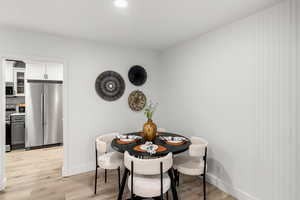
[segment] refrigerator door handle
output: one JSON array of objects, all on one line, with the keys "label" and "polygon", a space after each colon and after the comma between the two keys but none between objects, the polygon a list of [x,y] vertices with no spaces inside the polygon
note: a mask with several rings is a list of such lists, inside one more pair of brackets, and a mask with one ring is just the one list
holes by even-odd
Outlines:
[{"label": "refrigerator door handle", "polygon": [[46,99],[46,93],[43,93],[43,126],[47,125],[46,124],[46,120],[47,120],[45,116],[46,115],[45,111]]},{"label": "refrigerator door handle", "polygon": [[41,122],[43,128],[44,122],[44,95],[45,94],[41,93]]},{"label": "refrigerator door handle", "polygon": [[45,134],[46,119],[45,110],[46,100],[46,96],[45,91],[44,89],[43,98],[43,102],[42,100],[43,108],[43,145],[45,145],[45,140],[46,134],[45,136],[46,132]]}]

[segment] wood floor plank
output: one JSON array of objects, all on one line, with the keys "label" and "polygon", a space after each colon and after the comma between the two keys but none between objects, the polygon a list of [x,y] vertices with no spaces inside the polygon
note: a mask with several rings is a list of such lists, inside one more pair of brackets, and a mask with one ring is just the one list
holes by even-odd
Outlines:
[{"label": "wood floor plank", "polygon": [[[61,177],[61,170],[63,162],[63,147],[54,147],[49,148],[27,151],[20,150],[7,153],[6,156],[6,168],[7,186],[5,191],[0,192],[0,200],[110,200],[117,199],[118,188],[117,187],[117,171],[108,171],[108,183],[104,184],[104,171],[99,169],[98,190],[97,195],[94,195],[94,172],[85,173],[65,178]],[[198,200],[203,198],[202,183],[201,179],[194,177],[182,176],[180,180],[180,186],[178,189],[178,195],[181,200]],[[207,183],[207,200],[234,200],[234,198],[215,187]],[[129,192],[126,187],[124,195],[124,199],[129,197]],[[171,198],[171,192],[169,192]]]}]

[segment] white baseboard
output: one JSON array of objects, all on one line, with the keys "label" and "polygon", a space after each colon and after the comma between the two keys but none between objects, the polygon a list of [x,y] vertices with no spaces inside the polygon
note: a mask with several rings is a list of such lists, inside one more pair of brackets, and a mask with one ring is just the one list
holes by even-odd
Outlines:
[{"label": "white baseboard", "polygon": [[207,181],[211,184],[215,186],[221,190],[233,196],[239,200],[259,200],[258,198],[254,197],[247,193],[237,188],[236,188],[232,185],[225,182],[214,175],[210,173],[207,173],[206,178],[207,176]]},{"label": "white baseboard", "polygon": [[2,179],[0,183],[0,191],[4,190],[6,186],[7,178],[6,177]]},{"label": "white baseboard", "polygon": [[95,163],[91,162],[89,163],[83,164],[76,166],[70,166],[68,170],[63,167],[62,172],[62,176],[70,176],[79,174],[92,171],[95,170]]},{"label": "white baseboard", "polygon": [[64,165],[62,168],[61,174],[62,172],[62,177],[67,177],[68,175],[68,171],[65,167]]}]

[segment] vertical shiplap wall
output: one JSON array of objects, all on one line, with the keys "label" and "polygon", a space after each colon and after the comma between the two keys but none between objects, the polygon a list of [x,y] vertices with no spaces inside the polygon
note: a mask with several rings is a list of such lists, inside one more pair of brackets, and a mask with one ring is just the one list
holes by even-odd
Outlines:
[{"label": "vertical shiplap wall", "polygon": [[254,175],[259,171],[259,179],[255,189],[260,199],[276,199],[280,200],[285,199],[296,200],[296,182],[295,175],[297,174],[296,167],[296,154],[297,140],[296,123],[297,109],[296,104],[297,86],[296,43],[296,25],[295,21],[296,17],[296,7],[293,1],[287,1],[281,4],[256,16],[257,19],[256,36],[254,43],[257,49],[256,67],[256,102],[255,100],[256,114],[255,147],[258,165],[254,169]]},{"label": "vertical shiplap wall", "polygon": [[209,174],[211,179],[215,179],[215,183],[231,193],[241,199],[282,200],[297,200],[297,193],[299,189],[297,182],[297,128],[297,87],[298,89],[296,42],[297,35],[296,28],[296,0],[282,2],[275,6],[232,24],[228,25],[204,35],[194,40],[165,51],[162,56],[162,66],[163,88],[161,94],[161,102],[159,114],[161,125],[170,130],[181,132],[190,135],[197,135],[207,138],[210,144],[209,157]]}]

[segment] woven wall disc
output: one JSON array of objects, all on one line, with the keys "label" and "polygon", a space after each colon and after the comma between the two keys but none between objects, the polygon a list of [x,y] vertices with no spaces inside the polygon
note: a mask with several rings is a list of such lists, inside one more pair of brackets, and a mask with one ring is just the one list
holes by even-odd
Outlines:
[{"label": "woven wall disc", "polygon": [[125,84],[124,80],[120,74],[116,72],[112,71],[105,71],[98,76],[95,83],[95,88],[98,95],[102,98],[107,101],[114,101],[118,99],[124,94],[125,88]]},{"label": "woven wall disc", "polygon": [[145,94],[142,92],[138,90],[136,90],[132,92],[131,93],[128,98],[128,102],[129,106],[131,109],[131,110],[135,111],[139,111],[143,110],[146,104],[147,99],[146,98]]}]

